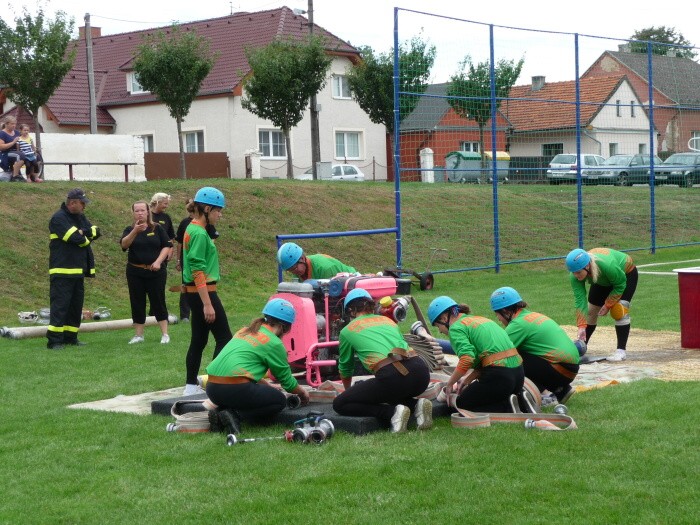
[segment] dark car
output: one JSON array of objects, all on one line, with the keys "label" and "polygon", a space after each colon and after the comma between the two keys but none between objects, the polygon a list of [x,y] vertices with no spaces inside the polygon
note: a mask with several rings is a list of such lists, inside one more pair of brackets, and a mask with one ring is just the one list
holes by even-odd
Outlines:
[{"label": "dark car", "polygon": [[[649,154],[619,154],[612,156],[605,160],[602,166],[602,172],[598,175],[592,175],[588,177],[589,180],[594,179],[601,183],[611,183],[618,184],[622,186],[628,186],[636,182],[641,183],[648,183],[651,158]],[[663,163],[659,157],[654,156],[654,167],[657,167]]]},{"label": "dark car", "polygon": [[683,187],[691,187],[695,184],[700,184],[700,152],[685,152],[673,154],[655,169],[655,184],[677,184]]}]

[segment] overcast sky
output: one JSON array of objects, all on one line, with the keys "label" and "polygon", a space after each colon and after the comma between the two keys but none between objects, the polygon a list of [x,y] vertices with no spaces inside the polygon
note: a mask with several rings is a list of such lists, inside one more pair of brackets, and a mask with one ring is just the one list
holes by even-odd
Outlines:
[{"label": "overcast sky", "polygon": [[[378,52],[389,52],[394,42],[394,6],[406,9],[399,12],[399,40],[405,41],[418,34],[438,48],[432,82],[445,82],[468,53],[475,63],[489,59],[489,25],[494,24],[495,60],[525,58],[525,65],[517,84],[528,84],[532,75],[545,75],[548,81],[575,79],[575,32],[579,35],[579,74],[583,73],[604,50],[614,50],[637,30],[652,26],[674,27],[693,45],[700,46],[700,27],[695,16],[651,2],[595,0],[584,2],[501,0],[494,2],[477,2],[428,0],[314,0],[314,22],[355,46],[368,45]],[[271,1],[267,0],[208,0],[202,3],[182,0],[121,0],[117,1],[71,0],[55,0],[42,3],[50,15],[60,9],[75,19],[76,28],[83,25],[85,14],[90,12],[92,25],[102,28],[102,35],[166,26],[174,21],[183,22],[226,16],[232,12],[265,10],[285,5],[291,8],[308,9],[308,0]],[[35,12],[37,4],[34,0],[9,0],[14,13],[2,8],[2,17],[9,21],[26,5],[31,13]]]}]

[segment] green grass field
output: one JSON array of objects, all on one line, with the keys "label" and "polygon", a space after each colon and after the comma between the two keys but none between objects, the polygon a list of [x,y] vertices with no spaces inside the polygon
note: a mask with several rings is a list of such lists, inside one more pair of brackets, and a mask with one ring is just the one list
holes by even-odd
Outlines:
[{"label": "green grass field", "polygon": [[[59,352],[45,350],[45,339],[0,340],[1,370],[0,444],[2,497],[0,523],[261,523],[315,522],[368,523],[697,523],[699,451],[697,429],[700,383],[646,380],[574,395],[568,406],[580,429],[569,432],[529,431],[512,424],[476,430],[452,429],[447,419],[440,419],[432,431],[397,435],[381,432],[361,437],[339,432],[322,448],[270,442],[227,447],[222,434],[192,435],[165,433],[168,418],[67,409],[67,405],[179,386],[184,383],[184,360],[189,340],[189,326],[173,325],[171,345],[160,345],[156,327],[147,328],[145,345],[127,346],[132,330],[81,334],[88,346]],[[381,185],[272,181],[216,181],[229,198],[218,244],[224,271],[221,293],[233,330],[253,319],[276,286],[275,233],[325,230],[330,231],[391,226],[392,187]],[[3,185],[6,246],[0,253],[4,299],[0,304],[0,325],[15,326],[17,311],[48,307],[47,222],[73,183],[47,183],[41,186]],[[170,213],[177,222],[182,214],[181,202],[200,186],[193,182],[168,181],[138,184],[81,184],[92,194],[87,216],[106,233],[95,245],[99,278],[87,281],[86,307],[110,306],[115,318],[129,318],[123,254],[116,241],[130,219],[130,203],[164,190],[175,196]],[[475,312],[488,315],[488,296],[497,286],[513,285],[531,306],[565,324],[573,323],[572,297],[561,260],[503,267],[501,272],[485,271],[437,275],[434,290],[414,293],[423,310],[436,295],[447,294],[471,305]],[[679,331],[678,288],[675,276],[641,275],[632,310],[633,328]],[[340,243],[338,256],[362,269],[381,269],[390,259],[385,240],[351,238]],[[666,262],[655,270],[668,271],[700,255],[696,246],[632,254],[638,264]],[[245,428],[245,437],[280,435],[283,427]],[[335,253],[332,241],[315,241],[314,249]],[[515,186],[508,198],[527,190]],[[363,202],[362,212],[347,202]],[[175,293],[168,305],[176,310]],[[467,195],[481,189],[463,188]],[[206,366],[212,349],[204,353]]]}]

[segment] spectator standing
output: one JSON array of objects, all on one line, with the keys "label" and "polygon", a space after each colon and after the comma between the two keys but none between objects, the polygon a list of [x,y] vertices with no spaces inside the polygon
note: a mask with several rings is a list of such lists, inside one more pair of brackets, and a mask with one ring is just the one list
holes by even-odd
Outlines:
[{"label": "spectator standing", "polygon": [[183,395],[191,395],[205,392],[198,384],[197,378],[204,349],[207,344],[210,332],[214,335],[216,343],[213,356],[214,360],[232,337],[225,310],[217,293],[217,283],[220,278],[219,260],[217,248],[206,229],[207,225],[216,226],[221,217],[225,202],[225,197],[221,191],[212,187],[202,187],[196,194],[193,200],[193,219],[186,229],[183,241],[183,286],[190,309],[191,339],[186,359],[186,383]]},{"label": "spectator standing", "polygon": [[50,320],[47,330],[47,348],[52,349],[62,349],[66,345],[81,346],[85,343],[78,340],[78,333],[81,323],[84,298],[84,277],[95,277],[95,266],[91,243],[101,235],[99,229],[91,224],[84,213],[86,205],[90,202],[83,190],[78,187],[69,191],[65,201],[49,221],[50,245],[49,273],[50,277]]},{"label": "spectator standing", "polygon": [[167,273],[165,262],[172,249],[172,243],[163,228],[152,220],[148,205],[144,200],[132,204],[133,224],[124,229],[120,242],[123,251],[128,251],[128,261],[126,267],[126,277],[129,291],[132,319],[136,333],[128,343],[133,344],[144,342],[144,332],[146,316],[146,298],[149,303],[161,331],[161,345],[171,342],[168,332],[168,314],[165,298],[165,292]]},{"label": "spectator standing", "polygon": [[[163,193],[155,193],[151,198],[149,205],[153,222],[160,225],[163,228],[172,244],[174,245],[176,236],[174,231],[172,219],[166,211],[169,205],[171,199],[170,195]],[[172,248],[168,254],[167,261],[168,263],[174,256],[174,251]]]}]

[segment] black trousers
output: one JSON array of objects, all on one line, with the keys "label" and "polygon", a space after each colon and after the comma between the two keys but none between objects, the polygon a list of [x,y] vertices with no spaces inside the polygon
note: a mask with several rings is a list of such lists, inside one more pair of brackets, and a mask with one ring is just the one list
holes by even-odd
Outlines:
[{"label": "black trousers", "polygon": [[79,329],[82,319],[82,312],[84,300],[84,277],[70,278],[52,276],[50,280],[50,321],[47,331],[47,347],[59,344],[76,344]]},{"label": "black trousers", "polygon": [[136,324],[144,324],[146,319],[146,301],[148,297],[151,315],[154,315],[157,321],[168,320],[168,314],[165,296],[165,289],[167,277],[167,270],[163,268],[156,272],[139,268],[133,268],[127,265],[126,276],[129,292],[132,320]]},{"label": "black trousers", "polygon": [[191,339],[186,358],[186,384],[197,384],[197,376],[201,365],[202,355],[208,342],[210,331],[214,336],[216,344],[213,356],[214,359],[231,339],[232,335],[224,308],[216,292],[209,292],[209,297],[215,312],[215,321],[210,324],[205,321],[202,302],[199,293],[187,293],[187,300],[191,310],[190,315]]},{"label": "black trousers", "polygon": [[239,414],[242,420],[264,422],[285,408],[286,404],[286,397],[280,390],[266,385],[250,382],[238,384],[219,384],[207,383],[206,392],[209,399],[221,409],[233,409]]},{"label": "black trousers", "polygon": [[401,404],[406,406],[413,411],[418,400],[414,398],[424,392],[430,381],[430,372],[426,364],[418,356],[398,362],[408,370],[408,375],[402,375],[394,364],[386,365],[376,372],[375,376],[357,383],[336,397],[333,402],[333,408],[338,414],[356,417],[371,416],[389,424],[396,406]]},{"label": "black trousers", "polygon": [[488,366],[482,369],[479,379],[468,385],[457,398],[457,406],[463,409],[478,412],[495,412],[499,413],[511,411],[509,400],[511,394],[520,394],[523,387],[525,374],[522,366],[511,368],[495,366]]},{"label": "black trousers", "polygon": [[[563,375],[554,368],[551,363],[542,357],[524,352],[522,352],[523,365],[526,377],[533,381],[540,391],[546,389],[552,392],[561,387],[569,385],[573,380]],[[560,365],[574,374],[578,374],[579,365],[565,363]]]}]

